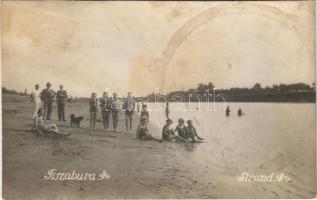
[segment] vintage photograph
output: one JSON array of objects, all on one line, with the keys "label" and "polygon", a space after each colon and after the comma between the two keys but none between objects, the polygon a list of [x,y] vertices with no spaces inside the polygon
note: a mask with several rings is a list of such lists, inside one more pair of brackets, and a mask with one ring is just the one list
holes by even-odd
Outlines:
[{"label": "vintage photograph", "polygon": [[7,200],[24,199],[178,199],[295,198],[316,198],[316,142],[315,33],[315,1],[81,1],[5,1],[1,2],[2,156],[2,198]]}]

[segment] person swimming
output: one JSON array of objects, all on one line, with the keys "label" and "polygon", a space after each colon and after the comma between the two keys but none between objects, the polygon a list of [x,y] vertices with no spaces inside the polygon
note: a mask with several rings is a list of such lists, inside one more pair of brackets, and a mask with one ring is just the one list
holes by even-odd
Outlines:
[{"label": "person swimming", "polygon": [[188,124],[186,132],[187,134],[187,138],[185,139],[191,139],[194,143],[196,140],[196,138],[200,140],[205,140],[199,136],[198,135],[196,130],[192,123],[192,120],[188,120],[187,123]]},{"label": "person swimming", "polygon": [[141,140],[145,140],[156,141],[160,142],[163,141],[154,137],[150,134],[147,126],[148,122],[147,117],[143,117],[141,120],[141,122],[138,127],[136,133],[136,138]]},{"label": "person swimming", "polygon": [[239,117],[245,114],[243,113],[241,108],[239,108],[237,112],[237,114]]}]

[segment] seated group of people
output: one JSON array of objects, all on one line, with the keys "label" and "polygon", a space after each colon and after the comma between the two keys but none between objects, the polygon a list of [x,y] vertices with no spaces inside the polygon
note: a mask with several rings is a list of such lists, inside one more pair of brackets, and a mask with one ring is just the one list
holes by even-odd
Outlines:
[{"label": "seated group of people", "polygon": [[194,142],[198,140],[202,140],[204,139],[199,136],[198,136],[197,132],[191,120],[187,120],[187,126],[185,126],[185,123],[183,119],[179,119],[177,127],[176,126],[175,130],[170,126],[173,124],[173,120],[169,119],[167,119],[162,131],[162,140],[152,136],[147,126],[148,124],[148,117],[144,116],[145,117],[141,117],[141,121],[138,127],[136,132],[136,136],[138,139],[145,140],[159,141],[161,142],[163,140],[168,141],[184,141],[188,142],[190,141]]}]

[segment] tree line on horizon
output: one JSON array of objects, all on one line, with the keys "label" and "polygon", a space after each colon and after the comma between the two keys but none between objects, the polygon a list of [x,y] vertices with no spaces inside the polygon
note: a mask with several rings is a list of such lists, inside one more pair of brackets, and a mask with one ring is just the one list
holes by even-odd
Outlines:
[{"label": "tree line on horizon", "polygon": [[15,90],[11,89],[9,89],[5,87],[2,86],[2,94],[9,94],[18,95],[25,96],[30,95],[26,92],[28,91],[26,90],[23,92],[19,92]]},{"label": "tree line on horizon", "polygon": [[[215,101],[223,101],[223,96],[227,102],[292,102],[315,102],[315,82],[310,85],[305,83],[282,84],[275,84],[271,86],[267,86],[263,87],[260,83],[255,83],[253,87],[250,88],[246,87],[234,87],[227,89],[215,89],[214,83],[210,82],[206,84],[199,83],[197,87],[186,90],[174,91],[170,92],[165,95],[169,101],[175,101],[175,96],[180,96],[184,97],[184,101],[189,101],[189,95],[194,94],[190,99],[193,102],[198,101],[198,98],[194,98],[196,94],[203,98],[200,99],[206,101],[206,94],[207,90],[212,96],[214,93],[214,88],[216,97]],[[155,100],[160,101],[165,101],[165,98],[158,98],[159,94],[152,93],[145,96],[150,102]],[[209,100],[213,102],[213,99]],[[222,98],[219,97],[222,96]]]},{"label": "tree line on horizon", "polygon": [[[316,102],[315,83],[309,84],[304,83],[282,84],[284,83],[278,84],[280,85],[275,84],[271,86],[262,87],[261,83],[255,83],[253,87],[250,88],[246,87],[234,87],[227,89],[215,89],[214,83],[210,82],[206,84],[199,83],[197,87],[186,90],[172,91],[165,95],[152,93],[143,97],[137,97],[138,101],[140,99],[151,102],[158,101],[164,102],[166,99],[159,96],[165,96],[169,102],[176,101],[175,97],[180,96],[184,97],[183,101],[189,101],[189,95],[192,94],[193,95],[190,100],[192,102],[197,102],[199,99],[194,97],[198,95],[201,97],[201,101],[206,101],[206,91],[209,91],[209,94],[213,95],[215,90],[215,94],[216,96],[215,101],[219,102],[224,100],[228,102]],[[2,87],[2,94],[11,94],[24,96],[28,96],[27,90],[20,92]],[[212,95],[210,102],[214,100]],[[219,95],[222,95],[221,99]]]}]

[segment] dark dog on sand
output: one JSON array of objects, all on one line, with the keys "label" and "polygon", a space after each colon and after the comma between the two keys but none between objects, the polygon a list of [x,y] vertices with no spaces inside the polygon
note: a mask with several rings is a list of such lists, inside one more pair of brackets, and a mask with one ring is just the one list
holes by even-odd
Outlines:
[{"label": "dark dog on sand", "polygon": [[76,117],[74,114],[71,114],[71,127],[75,127],[80,128],[80,123],[83,119],[83,116]]}]

